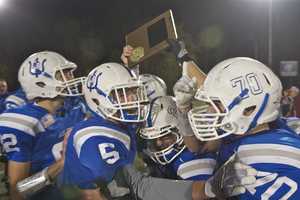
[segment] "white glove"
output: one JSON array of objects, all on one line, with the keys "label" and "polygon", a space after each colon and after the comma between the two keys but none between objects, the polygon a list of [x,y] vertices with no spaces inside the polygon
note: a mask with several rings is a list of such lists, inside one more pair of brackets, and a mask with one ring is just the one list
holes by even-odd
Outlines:
[{"label": "white glove", "polygon": [[176,99],[176,103],[179,109],[183,109],[187,108],[192,105],[191,104],[197,89],[197,81],[195,77],[192,78],[192,79],[185,75],[183,75],[175,84],[173,88],[173,91]]},{"label": "white glove", "polygon": [[223,166],[218,169],[215,175],[206,181],[205,186],[205,193],[207,197],[214,198],[214,197],[221,198],[235,196],[246,192],[246,187],[255,183],[256,179],[257,171],[252,167],[242,163],[239,159],[237,155],[233,155]]},{"label": "white glove", "polygon": [[124,196],[130,193],[130,192],[129,188],[124,187],[120,186],[118,186],[117,182],[114,180],[112,180],[107,186],[108,190],[109,190],[112,197],[115,198]]}]

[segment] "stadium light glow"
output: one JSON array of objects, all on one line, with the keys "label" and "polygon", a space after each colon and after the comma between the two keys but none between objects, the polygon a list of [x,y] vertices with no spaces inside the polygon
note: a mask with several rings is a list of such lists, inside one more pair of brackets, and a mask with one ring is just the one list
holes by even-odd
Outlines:
[{"label": "stadium light glow", "polygon": [[7,0],[0,0],[0,7],[3,7],[5,5],[6,1]]}]

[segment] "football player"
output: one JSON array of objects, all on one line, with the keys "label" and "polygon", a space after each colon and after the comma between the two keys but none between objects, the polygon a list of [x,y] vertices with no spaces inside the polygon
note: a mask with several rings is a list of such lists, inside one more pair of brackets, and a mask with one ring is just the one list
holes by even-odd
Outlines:
[{"label": "football player", "polygon": [[[91,118],[76,125],[72,131],[67,144],[66,157],[63,175],[63,182],[66,184],[74,184],[80,187],[83,185],[91,185],[96,182],[102,182],[107,183],[111,182],[117,170],[127,164],[133,163],[136,152],[136,138],[137,124],[146,120],[149,108],[149,103],[145,87],[128,68],[116,63],[104,63],[91,71],[83,88],[85,100],[89,108],[94,114]],[[103,195],[99,199],[106,199]]]},{"label": "football player", "polygon": [[206,180],[212,176],[216,162],[216,155],[212,153],[198,154],[194,154],[187,149],[184,143],[182,135],[179,132],[178,126],[179,122],[178,119],[176,103],[173,97],[169,96],[165,96],[161,97],[158,97],[151,102],[150,107],[150,111],[147,122],[147,126],[141,129],[140,134],[141,137],[146,140],[147,146],[146,152],[158,165],[160,170],[164,176],[159,177],[189,180]]},{"label": "football player", "polygon": [[[253,176],[257,172],[252,168],[238,161],[238,159],[231,159],[226,163],[207,181],[196,181],[192,182],[188,181],[172,181],[165,179],[151,177],[145,176],[137,171],[131,166],[126,166],[123,170],[127,183],[130,185],[131,189],[136,196],[142,199],[170,199],[174,200],[179,199],[204,199],[217,196],[222,198],[230,196],[237,192],[241,192],[245,191],[245,186],[255,182],[255,177]],[[215,150],[215,146],[218,146],[218,142],[210,143],[203,145],[199,145],[199,142],[195,138],[189,124],[185,122],[186,120],[181,121],[187,116],[185,111],[188,107],[183,106],[181,113],[180,108],[178,115],[179,117],[179,132],[184,131],[188,131],[184,136],[184,142],[191,151],[196,152],[200,151],[199,146],[202,146],[201,151],[211,151]],[[171,50],[175,54],[180,66],[187,65],[196,65],[189,57],[183,43],[174,42],[170,41]],[[123,50],[123,53],[121,58],[126,65],[128,57],[132,51],[131,47],[126,46]],[[185,91],[183,92],[180,91],[181,99],[179,97],[179,104],[189,96],[193,97],[190,93]],[[196,80],[202,83],[206,76],[203,72],[201,80]],[[191,85],[196,86],[196,82],[194,79]],[[187,129],[187,124],[190,129]]]},{"label": "football player", "polygon": [[[250,58],[238,57],[223,61],[215,66],[208,74],[205,80],[203,87],[196,92],[195,99],[199,101],[201,106],[195,106],[188,113],[190,123],[196,137],[202,141],[217,140],[222,139],[222,144],[219,150],[219,164],[225,163],[233,154],[237,154],[241,161],[249,165],[258,171],[256,184],[246,186],[246,192],[238,195],[239,199],[300,199],[300,191],[298,188],[300,181],[299,177],[295,175],[300,173],[299,157],[300,153],[300,137],[293,132],[281,127],[278,123],[280,103],[282,88],[280,80],[268,67],[256,60]],[[189,99],[185,105],[191,104]]]},{"label": "football player", "polygon": [[[21,194],[27,194],[29,185],[29,192],[37,190],[41,187],[48,185],[46,189],[32,197],[32,199],[45,199],[62,198],[57,188],[49,185],[52,180],[59,172],[63,168],[64,160],[61,154],[63,141],[65,130],[74,125],[71,123],[60,123],[55,117],[56,111],[63,106],[65,96],[73,96],[82,95],[78,87],[82,83],[85,78],[74,78],[73,73],[77,66],[57,53],[48,51],[42,51],[31,55],[23,62],[19,70],[18,78],[28,100],[33,102],[20,107],[7,110],[0,117],[1,142],[8,159],[8,172],[10,188],[10,195],[12,199],[22,199],[22,195],[18,192],[24,192]],[[33,174],[30,180],[23,182],[17,190],[16,186],[18,182]]]}]

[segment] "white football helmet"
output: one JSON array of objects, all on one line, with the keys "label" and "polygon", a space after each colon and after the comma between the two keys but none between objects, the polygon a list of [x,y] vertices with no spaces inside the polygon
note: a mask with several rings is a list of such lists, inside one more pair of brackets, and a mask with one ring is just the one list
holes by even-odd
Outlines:
[{"label": "white football helmet", "polygon": [[83,88],[85,99],[90,109],[99,115],[104,118],[109,118],[125,122],[138,122],[145,121],[149,112],[150,107],[145,88],[143,84],[132,74],[128,68],[117,63],[105,63],[93,69],[89,74],[85,85]]},{"label": "white football helmet", "polygon": [[147,152],[154,161],[163,165],[170,163],[185,149],[183,138],[178,131],[178,122],[179,124],[177,113],[176,103],[173,97],[169,96],[164,96],[154,99],[151,103],[150,112],[147,121],[146,127],[140,130],[140,136],[147,141]]},{"label": "white football helmet", "polygon": [[141,74],[140,76],[139,74],[139,79],[145,86],[149,100],[151,101],[157,97],[162,96],[166,96],[167,94],[167,87],[165,82],[159,77],[155,75],[149,74]]},{"label": "white football helmet", "polygon": [[[81,88],[85,78],[83,77],[77,78],[73,78],[73,71],[77,68],[76,64],[69,61],[61,55],[55,52],[47,51],[42,51],[31,55],[24,61],[20,67],[18,74],[18,79],[28,99],[31,100],[38,97],[45,98],[54,98],[57,96],[75,96],[82,95]],[[64,70],[69,70],[68,73],[70,73],[72,78],[70,81],[70,77],[65,76],[66,71]]]},{"label": "white football helmet", "polygon": [[243,134],[260,124],[267,123],[275,120],[279,115],[279,111],[282,88],[279,78],[266,66],[260,62],[250,58],[239,57],[226,60],[218,64],[209,72],[202,88],[196,92],[195,99],[200,101],[188,114],[191,126],[197,138],[204,141],[219,139],[231,134]]}]

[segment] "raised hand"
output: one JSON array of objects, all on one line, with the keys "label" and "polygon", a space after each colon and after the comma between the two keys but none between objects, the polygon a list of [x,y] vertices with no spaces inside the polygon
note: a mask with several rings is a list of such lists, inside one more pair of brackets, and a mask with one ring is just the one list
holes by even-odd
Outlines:
[{"label": "raised hand", "polygon": [[128,58],[132,55],[133,49],[133,47],[129,45],[127,45],[123,47],[123,51],[121,57],[122,62],[126,65],[128,65]]}]

